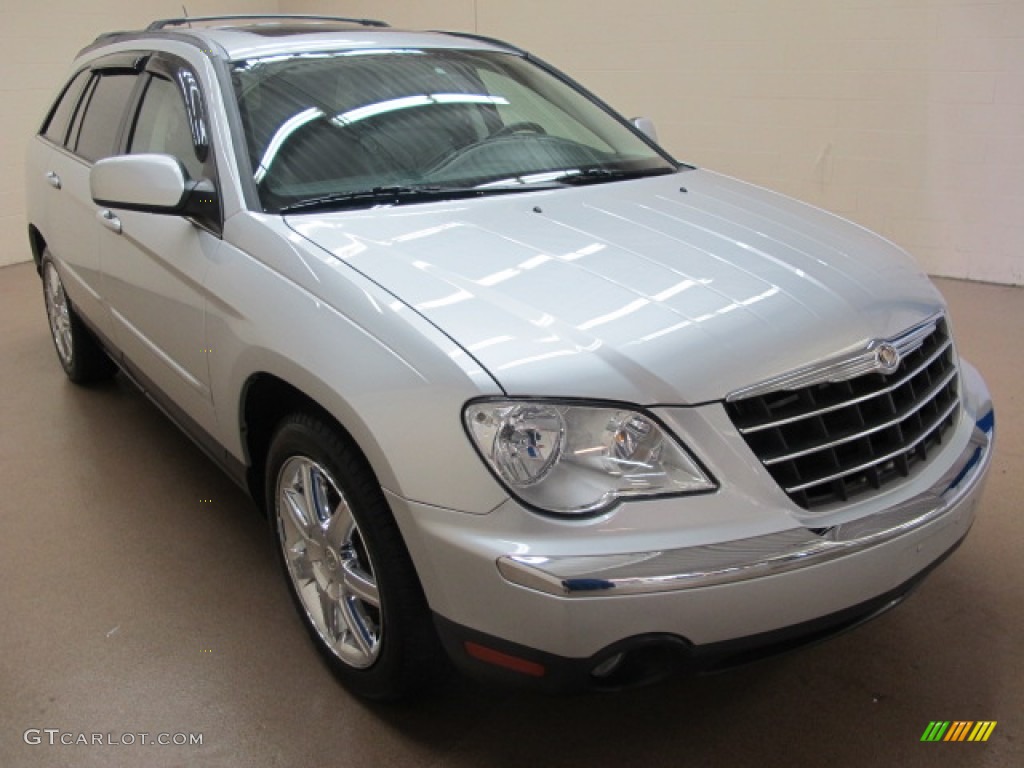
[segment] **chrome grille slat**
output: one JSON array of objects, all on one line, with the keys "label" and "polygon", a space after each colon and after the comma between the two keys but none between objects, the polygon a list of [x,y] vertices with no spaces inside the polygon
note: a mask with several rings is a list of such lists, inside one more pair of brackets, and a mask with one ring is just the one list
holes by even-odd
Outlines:
[{"label": "chrome grille slat", "polygon": [[767,466],[794,459],[822,450],[836,447],[870,435],[899,424],[929,404],[932,397],[956,376],[956,370],[949,370],[937,385],[933,385],[928,394],[921,400],[892,420],[874,426],[864,431],[852,434],[825,444],[817,445],[798,452],[763,459],[763,463]]},{"label": "chrome grille slat", "polygon": [[[875,370],[874,350],[880,342],[876,340],[869,343],[865,348],[853,353],[842,355],[823,364],[819,364],[791,372],[734,392],[727,397],[727,401],[740,400],[781,390],[797,389],[823,383],[850,379]],[[919,347],[928,336],[932,334],[943,317],[940,313],[888,341],[903,356],[909,355]]]},{"label": "chrome grille slat", "polygon": [[865,470],[873,466],[877,466],[891,460],[900,455],[912,451],[922,442],[929,437],[931,432],[950,416],[954,409],[959,406],[959,402],[953,402],[938,419],[934,420],[926,432],[903,448],[864,464],[826,477],[819,478],[801,485],[784,488],[787,493],[794,493],[820,484],[827,483],[851,473]]},{"label": "chrome grille slat", "polygon": [[885,388],[862,396],[858,398],[797,416],[751,427],[744,427],[739,430],[744,435],[782,426],[812,417],[826,414],[845,407],[863,402],[889,393],[897,389],[919,373],[924,368],[931,364],[940,355],[947,351],[952,345],[952,340],[947,340],[944,346],[937,350],[923,363],[896,383]]},{"label": "chrome grille slat", "polygon": [[[725,407],[736,428],[781,488],[802,508],[814,510],[849,501],[852,497],[881,492],[884,488],[909,476],[915,467],[925,463],[956,422],[960,406],[959,379],[954,348],[943,317],[938,316],[893,339],[872,341],[866,348],[870,351],[886,344],[897,348],[902,355],[896,370],[863,372],[843,380],[816,375],[813,368],[778,378],[786,382],[814,381],[805,386],[766,389],[759,384],[755,394],[727,398]],[[820,370],[831,373],[843,367],[843,357],[821,363]]]}]

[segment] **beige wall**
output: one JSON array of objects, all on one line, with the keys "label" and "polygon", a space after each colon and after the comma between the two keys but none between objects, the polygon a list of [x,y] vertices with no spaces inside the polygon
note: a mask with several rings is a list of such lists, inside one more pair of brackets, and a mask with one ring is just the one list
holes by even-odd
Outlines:
[{"label": "beige wall", "polygon": [[[604,0],[226,0],[202,3],[190,1],[190,13],[279,9],[291,13],[333,13],[382,18],[399,27],[460,29],[501,37],[530,49],[572,74],[628,115],[645,114],[655,119],[664,145],[680,158],[774,188],[838,212],[882,233],[908,248],[931,273],[1024,284],[1024,0],[637,0],[627,3]],[[14,11],[4,14],[1,88],[17,91],[0,101],[0,263],[26,258],[21,192],[21,149],[73,52],[101,29],[129,26],[178,11],[178,0],[138,0],[127,17],[116,0],[82,3],[63,0],[39,6],[15,0]]]}]

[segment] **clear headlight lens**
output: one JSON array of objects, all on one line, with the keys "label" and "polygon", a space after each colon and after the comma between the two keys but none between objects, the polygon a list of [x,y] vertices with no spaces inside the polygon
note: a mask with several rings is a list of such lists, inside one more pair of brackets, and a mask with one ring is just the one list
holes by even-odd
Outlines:
[{"label": "clear headlight lens", "polygon": [[550,402],[505,400],[470,403],[463,414],[468,432],[488,465],[511,491],[529,505],[557,514],[585,514],[597,512],[614,504],[620,498],[710,491],[718,487],[693,459],[656,421],[641,412],[623,408]]}]

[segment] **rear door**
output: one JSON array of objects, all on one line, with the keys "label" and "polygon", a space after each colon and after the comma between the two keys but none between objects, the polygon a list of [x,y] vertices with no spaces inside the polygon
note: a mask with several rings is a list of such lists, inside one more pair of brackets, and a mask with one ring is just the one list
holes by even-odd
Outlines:
[{"label": "rear door", "polygon": [[56,262],[69,297],[86,321],[109,340],[112,333],[110,318],[101,293],[101,271],[97,219],[98,206],[91,199],[89,177],[91,166],[97,160],[114,154],[120,140],[125,116],[139,79],[140,55],[119,55],[99,60],[75,75],[51,113],[40,137],[47,148],[41,161],[34,162],[31,173],[40,175],[30,186],[43,185],[43,236]]}]

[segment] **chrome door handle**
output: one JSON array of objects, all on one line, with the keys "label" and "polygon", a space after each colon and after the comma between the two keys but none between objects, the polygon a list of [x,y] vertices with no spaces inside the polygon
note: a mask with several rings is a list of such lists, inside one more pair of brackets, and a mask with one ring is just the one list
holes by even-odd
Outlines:
[{"label": "chrome door handle", "polygon": [[102,209],[97,212],[97,219],[107,228],[117,234],[122,234],[122,226],[119,218],[109,209]]},{"label": "chrome door handle", "polygon": [[52,171],[48,171],[45,175],[48,184],[55,189],[59,190],[62,186],[60,178],[56,173]]}]

